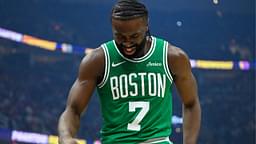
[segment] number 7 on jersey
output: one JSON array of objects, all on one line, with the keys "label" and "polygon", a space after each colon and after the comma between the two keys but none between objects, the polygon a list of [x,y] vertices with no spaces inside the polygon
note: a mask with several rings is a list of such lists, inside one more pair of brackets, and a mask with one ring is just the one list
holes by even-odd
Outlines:
[{"label": "number 7 on jersey", "polygon": [[139,124],[145,116],[149,110],[149,102],[138,101],[136,102],[129,102],[129,112],[135,112],[136,108],[141,108],[141,110],[135,118],[131,123],[128,123],[127,128],[128,130],[139,131],[140,131],[141,127],[141,125]]}]

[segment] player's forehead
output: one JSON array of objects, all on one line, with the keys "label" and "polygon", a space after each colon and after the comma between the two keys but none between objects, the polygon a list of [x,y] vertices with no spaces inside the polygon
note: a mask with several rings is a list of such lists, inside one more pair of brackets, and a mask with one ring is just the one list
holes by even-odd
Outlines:
[{"label": "player's forehead", "polygon": [[135,18],[137,19],[126,20],[112,19],[112,29],[114,33],[130,34],[135,33],[139,33],[146,29],[147,24],[144,18]]},{"label": "player's forehead", "polygon": [[144,28],[142,28],[135,31],[132,31],[124,32],[113,29],[113,33],[114,35],[118,35],[131,36],[137,34],[141,34],[145,32]]}]

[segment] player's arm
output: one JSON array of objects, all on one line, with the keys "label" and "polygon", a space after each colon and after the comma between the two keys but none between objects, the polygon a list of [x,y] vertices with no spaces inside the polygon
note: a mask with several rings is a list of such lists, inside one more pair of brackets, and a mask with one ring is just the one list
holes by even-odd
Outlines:
[{"label": "player's arm", "polygon": [[178,48],[173,46],[169,45],[168,55],[168,59],[169,67],[172,72],[174,76],[174,81],[179,94],[183,103],[183,143],[186,144],[196,144],[200,128],[201,118],[201,110],[197,89],[197,84],[194,75],[192,74],[190,62],[188,57],[185,53],[185,52]]},{"label": "player's arm", "polygon": [[86,108],[97,83],[101,78],[102,74],[104,71],[104,54],[102,49],[98,48],[83,58],[80,65],[79,70],[78,76],[70,90],[65,110],[64,111],[61,115],[59,119],[58,127],[59,139],[59,143],[62,144],[74,144],[76,143],[74,138],[79,128],[80,121],[80,117],[82,113]]}]

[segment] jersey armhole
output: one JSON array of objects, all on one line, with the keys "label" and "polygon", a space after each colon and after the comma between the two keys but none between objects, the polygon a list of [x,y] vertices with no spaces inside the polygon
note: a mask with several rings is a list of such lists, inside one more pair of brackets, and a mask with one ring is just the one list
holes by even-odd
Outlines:
[{"label": "jersey armhole", "polygon": [[105,84],[108,78],[109,72],[110,64],[109,60],[110,62],[109,54],[106,44],[102,44],[101,47],[102,47],[104,52],[105,64],[104,75],[102,80],[97,86],[100,88],[102,88]]},{"label": "jersey armhole", "polygon": [[171,81],[169,82],[173,82],[173,78],[172,73],[169,68],[168,63],[168,42],[166,41],[164,41],[164,46],[163,47],[164,51],[163,56],[164,62],[164,66],[165,74],[166,72],[168,79]]}]

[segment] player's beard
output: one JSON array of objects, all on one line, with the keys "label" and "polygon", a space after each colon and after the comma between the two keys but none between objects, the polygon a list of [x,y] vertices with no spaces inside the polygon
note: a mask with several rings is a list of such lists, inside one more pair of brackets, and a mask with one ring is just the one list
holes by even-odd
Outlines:
[{"label": "player's beard", "polygon": [[117,46],[119,50],[125,57],[130,58],[137,58],[142,56],[146,43],[147,39],[146,37],[148,36],[145,36],[143,40],[142,39],[141,43],[137,44],[134,44],[128,47],[127,47],[121,43],[120,44],[116,43]]}]

